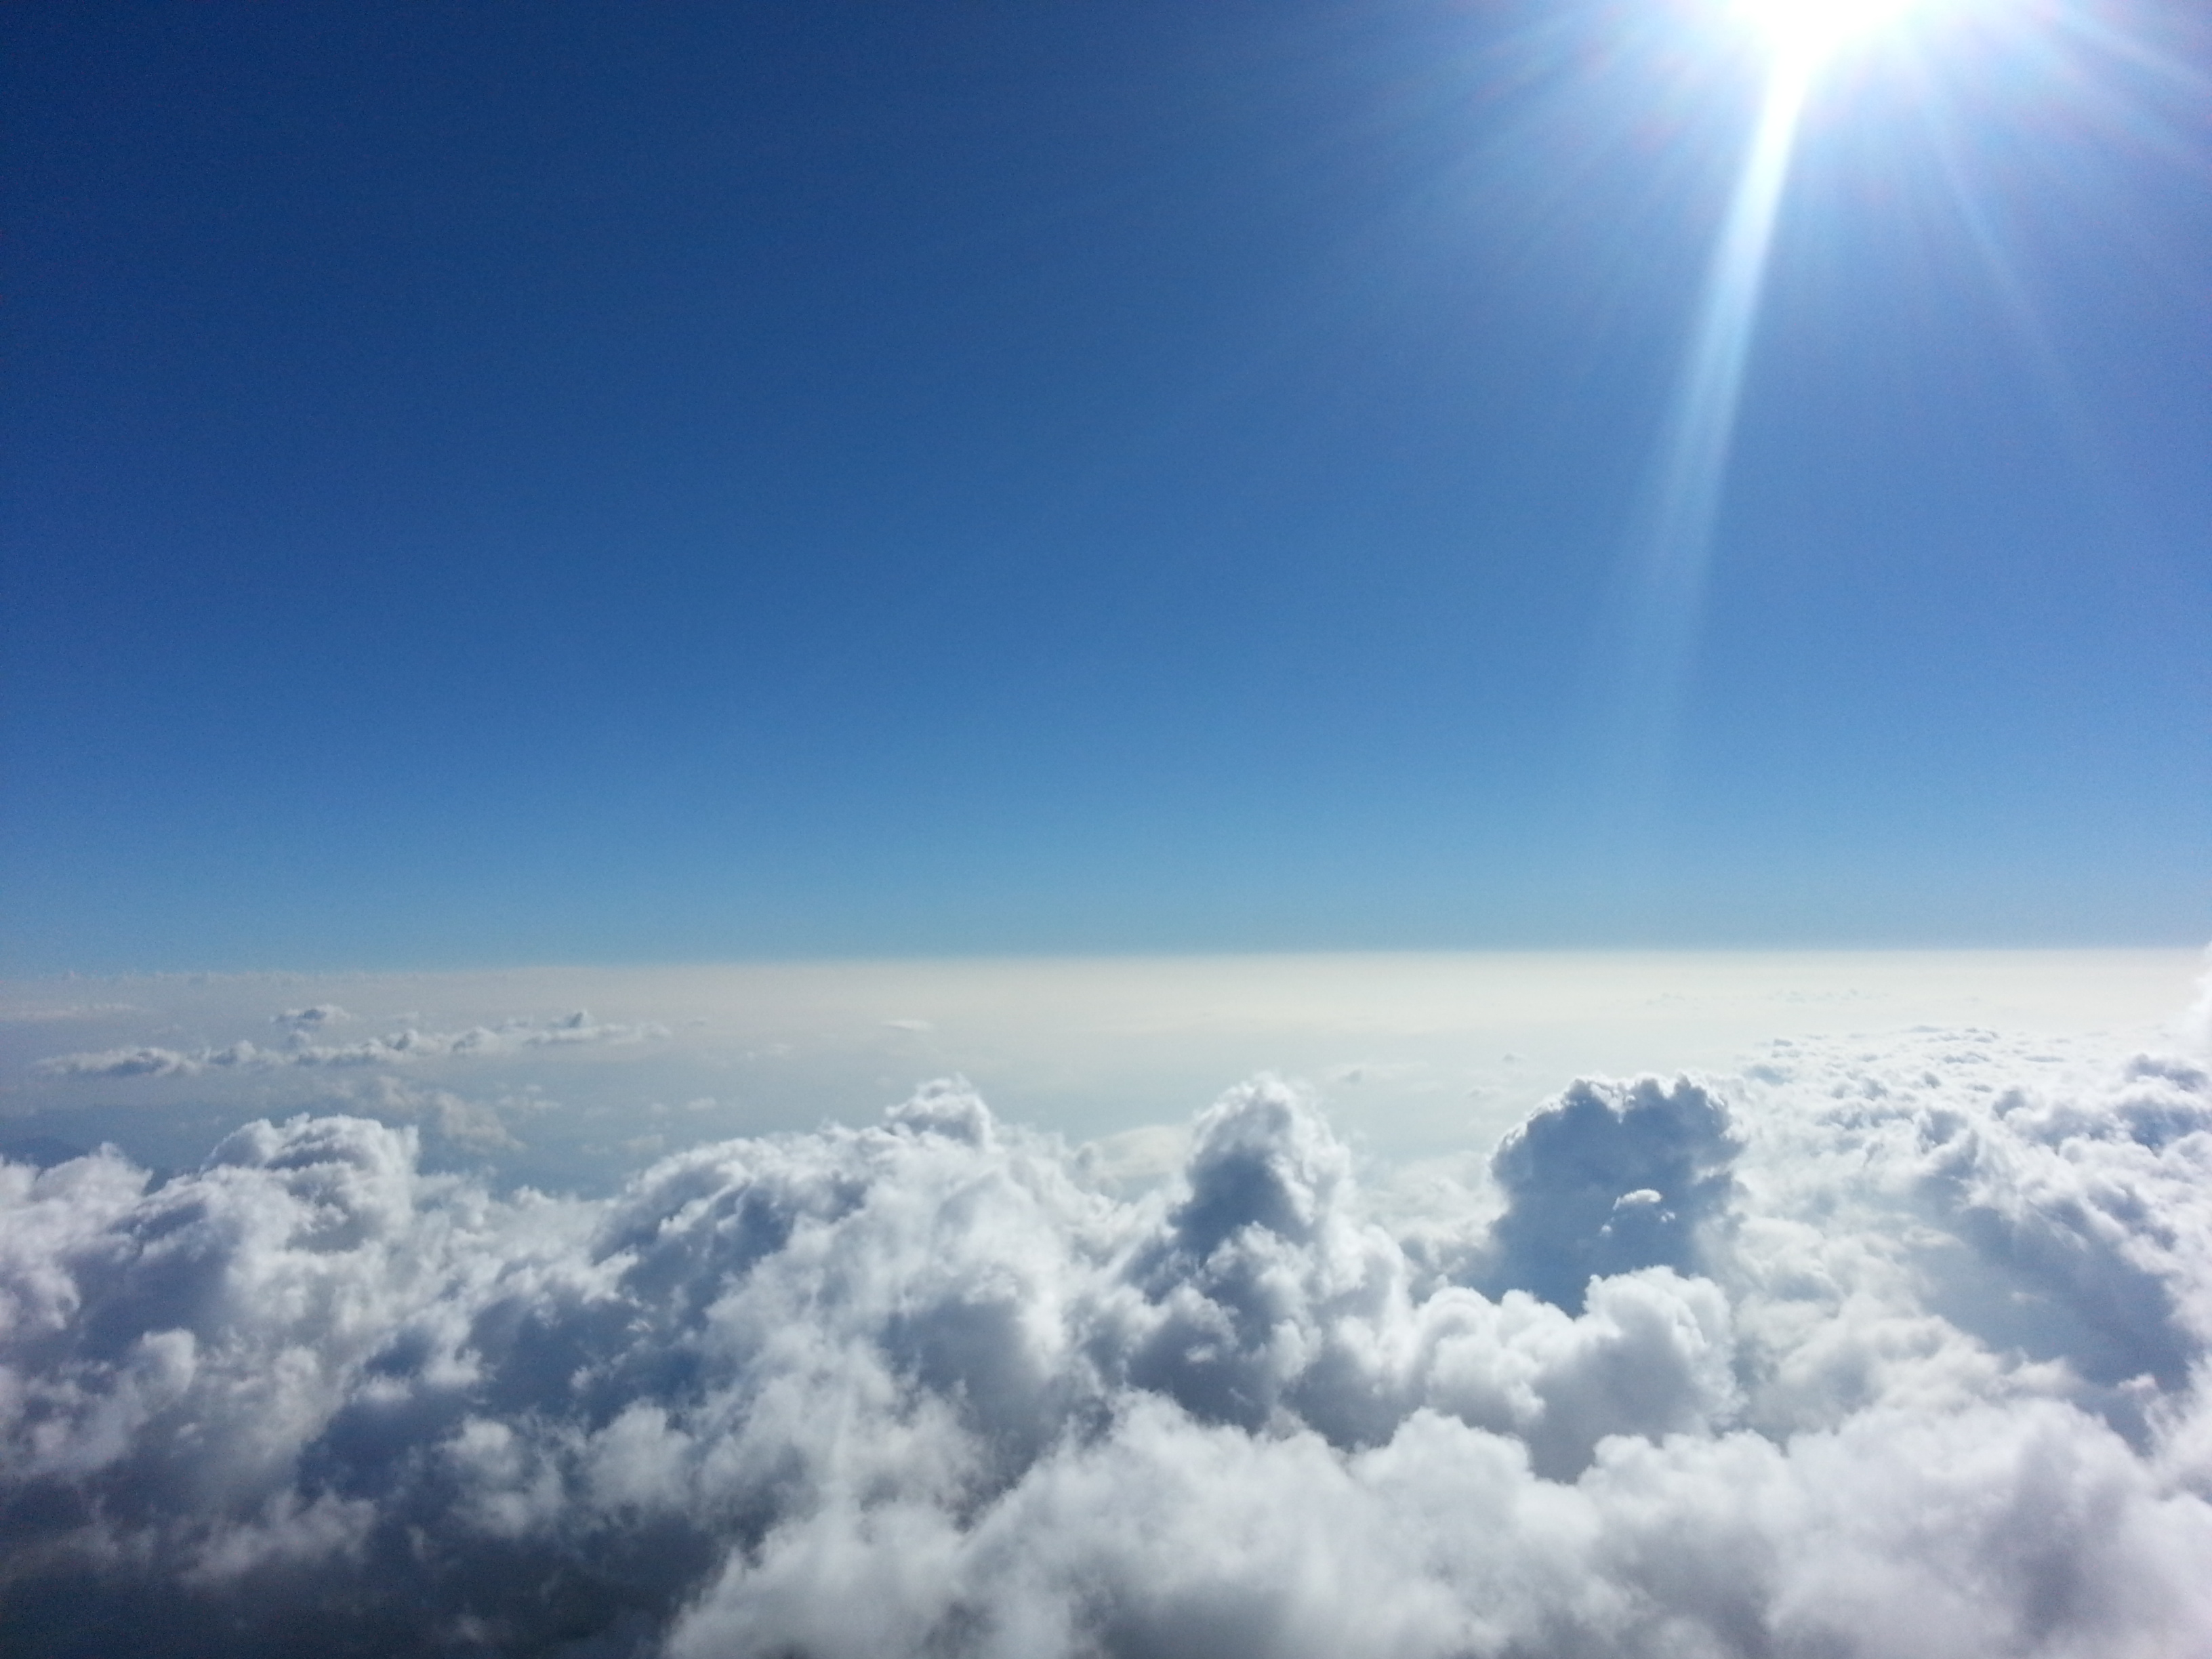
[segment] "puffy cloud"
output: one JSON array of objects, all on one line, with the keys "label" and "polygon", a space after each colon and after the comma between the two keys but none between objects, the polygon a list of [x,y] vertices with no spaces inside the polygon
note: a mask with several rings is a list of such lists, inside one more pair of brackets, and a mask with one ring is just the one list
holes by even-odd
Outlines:
[{"label": "puffy cloud", "polygon": [[1127,1195],[1056,1140],[1001,1123],[959,1082],[930,1085],[872,1127],[728,1141],[668,1157],[605,1200],[490,1193],[471,1178],[423,1173],[413,1127],[331,1116],[242,1128],[199,1168],[157,1183],[109,1150],[44,1170],[0,1164],[0,1615],[13,1651],[915,1655],[1531,1656],[2152,1656],[2212,1649],[2212,1083],[2191,1063],[2144,1057],[2096,1067],[1977,1034],[1931,1032],[1880,1047],[1779,1048],[1744,1080],[1578,1084],[1506,1139],[1480,1218],[1434,1184],[1435,1215],[1371,1201],[1358,1160],[1297,1091],[1265,1079],[1235,1090],[1194,1124],[1173,1178]]},{"label": "puffy cloud", "polygon": [[41,1060],[32,1069],[40,1075],[58,1078],[106,1078],[190,1076],[222,1070],[253,1071],[294,1067],[374,1066],[452,1057],[493,1056],[531,1048],[581,1044],[629,1044],[669,1036],[666,1026],[655,1023],[601,1023],[580,1010],[552,1022],[507,1020],[496,1026],[478,1025],[457,1032],[428,1032],[411,1028],[348,1044],[319,1044],[307,1041],[304,1034],[351,1018],[333,1004],[278,1013],[271,1022],[292,1028],[292,1041],[275,1048],[248,1042],[187,1050],[148,1046],[63,1054]]}]

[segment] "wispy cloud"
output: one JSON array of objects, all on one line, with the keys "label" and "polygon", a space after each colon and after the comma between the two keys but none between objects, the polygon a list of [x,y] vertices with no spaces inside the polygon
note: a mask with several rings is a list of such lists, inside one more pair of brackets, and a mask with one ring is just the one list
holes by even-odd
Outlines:
[{"label": "wispy cloud", "polygon": [[275,1021],[294,1027],[293,1041],[276,1047],[246,1042],[186,1050],[157,1046],[140,1046],[54,1056],[40,1061],[32,1069],[40,1075],[60,1078],[107,1078],[191,1076],[211,1071],[386,1066],[433,1059],[504,1054],[534,1048],[599,1043],[626,1044],[668,1036],[668,1028],[657,1023],[600,1023],[582,1010],[548,1023],[514,1020],[453,1032],[425,1031],[411,1028],[348,1044],[315,1044],[302,1035],[346,1018],[342,1009],[320,1007],[280,1013]]}]

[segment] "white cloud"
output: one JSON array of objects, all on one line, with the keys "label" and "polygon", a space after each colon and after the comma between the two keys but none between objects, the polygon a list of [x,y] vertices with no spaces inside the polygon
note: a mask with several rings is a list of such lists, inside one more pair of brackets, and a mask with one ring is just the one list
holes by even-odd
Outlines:
[{"label": "white cloud", "polygon": [[585,1044],[629,1044],[668,1036],[668,1028],[656,1022],[601,1023],[582,1010],[548,1023],[512,1018],[495,1026],[477,1025],[456,1032],[423,1031],[412,1027],[349,1044],[319,1044],[307,1041],[304,1033],[351,1018],[333,1005],[283,1012],[273,1019],[293,1029],[289,1044],[273,1048],[245,1042],[188,1050],[147,1046],[62,1054],[40,1060],[32,1069],[40,1075],[58,1078],[105,1078],[192,1076],[212,1071],[267,1071],[289,1067],[342,1067],[383,1066],[444,1058],[496,1056],[529,1048]]},{"label": "white cloud", "polygon": [[2183,1039],[2202,1054],[2212,1054],[2212,949],[2207,949],[2205,970],[2198,978],[2192,1004],[2179,1023]]},{"label": "white cloud", "polygon": [[[995,1120],[965,1085],[933,1085],[873,1127],[729,1141],[664,1158],[608,1200],[491,1194],[471,1179],[422,1172],[414,1127],[333,1116],[240,1129],[203,1167],[157,1185],[110,1152],[40,1171],[0,1165],[0,1531],[16,1650],[287,1653],[325,1650],[1034,1656],[2161,1656],[2212,1646],[2212,1081],[2193,1063],[2148,1056],[2107,1061],[1978,1032],[1931,1031],[1898,1040],[1778,1046],[1741,1085],[1595,1080],[1567,1091],[1499,1147],[1492,1191],[1401,1179],[1376,1203],[1353,1154],[1294,1089],[1264,1079],[1231,1092],[1178,1141],[1088,1153]],[[1177,1173],[1122,1199],[1101,1168],[1169,1150]],[[383,1103],[426,1123],[447,1108],[433,1091]]]}]

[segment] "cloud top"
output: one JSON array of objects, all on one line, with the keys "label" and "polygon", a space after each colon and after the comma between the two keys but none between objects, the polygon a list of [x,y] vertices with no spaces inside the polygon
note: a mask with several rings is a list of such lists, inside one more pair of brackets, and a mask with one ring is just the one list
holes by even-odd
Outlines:
[{"label": "cloud top", "polygon": [[1738,1143],[1721,1103],[1694,1084],[1645,1079],[1627,1085],[1580,1081],[1508,1136],[1492,1161],[1492,1174],[1510,1204],[1495,1227],[1490,1282],[1497,1290],[1523,1289],[1560,1306],[1578,1311],[1589,1279],[1656,1265],[1692,1272],[1702,1260],[1700,1234],[1725,1212]]},{"label": "cloud top", "polygon": [[1868,1056],[1794,1048],[1729,1094],[1690,1079],[1578,1084],[1499,1147],[1495,1222],[1450,1207],[1409,1218],[1369,1201],[1354,1155],[1296,1090],[1261,1079],[1200,1116],[1176,1181],[1127,1201],[1097,1188],[1060,1143],[1000,1122],[957,1080],[930,1086],[869,1127],[731,1141],[665,1158],[606,1200],[515,1194],[420,1170],[413,1131],[342,1116],[249,1125],[196,1170],[158,1184],[112,1152],[0,1176],[0,1614],[19,1652],[507,1652],[983,1656],[2145,1655],[2212,1650],[2212,1085],[2193,1065],[2151,1059],[2069,1079],[1991,1039],[1936,1032]]}]

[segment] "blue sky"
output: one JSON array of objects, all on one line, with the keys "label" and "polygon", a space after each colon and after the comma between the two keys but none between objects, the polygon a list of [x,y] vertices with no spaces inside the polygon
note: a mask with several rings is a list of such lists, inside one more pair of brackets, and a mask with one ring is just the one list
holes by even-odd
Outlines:
[{"label": "blue sky", "polygon": [[1652,776],[1624,776],[1610,748],[1635,521],[1762,80],[1759,54],[1715,4],[811,4],[12,7],[5,15],[4,858],[9,970],[374,966],[990,951],[1634,945],[2185,944],[2212,934],[2212,39],[2186,6],[1956,0],[1836,60],[1814,90],[1782,209],[1678,705]]}]

